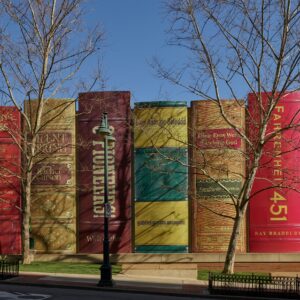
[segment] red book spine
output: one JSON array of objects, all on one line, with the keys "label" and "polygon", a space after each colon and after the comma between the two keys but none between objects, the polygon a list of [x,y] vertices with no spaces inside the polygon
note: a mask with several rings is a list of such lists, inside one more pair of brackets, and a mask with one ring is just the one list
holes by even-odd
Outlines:
[{"label": "red book spine", "polygon": [[21,158],[20,143],[21,139],[20,134],[20,113],[15,107],[0,107],[0,254],[21,254],[21,186],[20,182],[21,174]]},{"label": "red book spine", "polygon": [[[300,196],[299,191],[300,185],[298,179],[300,175],[300,152],[299,147],[300,133],[298,128],[292,125],[300,123],[299,111],[300,107],[300,92],[291,92],[283,95],[276,106],[270,119],[267,128],[267,135],[279,130],[289,125],[294,128],[277,133],[272,139],[268,141],[264,147],[263,153],[253,186],[252,191],[253,196],[250,202],[250,220],[249,244],[250,252],[300,252]],[[260,117],[256,99],[254,94],[249,94],[249,109],[250,113],[249,124],[250,132],[254,132],[252,139],[254,143],[257,143],[255,132],[259,127]],[[263,92],[262,97],[263,103],[267,103],[268,99],[268,94]]]}]

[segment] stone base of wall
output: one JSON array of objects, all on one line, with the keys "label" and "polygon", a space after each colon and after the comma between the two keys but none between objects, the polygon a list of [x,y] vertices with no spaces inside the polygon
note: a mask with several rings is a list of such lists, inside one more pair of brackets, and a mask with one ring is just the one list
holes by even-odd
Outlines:
[{"label": "stone base of wall", "polygon": [[198,268],[197,264],[182,264],[174,263],[156,264],[150,263],[146,264],[140,263],[142,264],[122,264],[122,274],[130,275],[135,276],[141,277],[145,276],[149,277],[164,277],[186,279],[197,279],[197,272]]},{"label": "stone base of wall", "polygon": [[[218,270],[222,269],[225,258],[225,253],[213,253],[215,254],[201,253],[173,254],[149,254],[132,253],[128,254],[111,254],[111,263],[127,266],[135,265],[152,266],[156,268],[161,268],[165,265],[170,269],[173,264],[177,269],[181,266],[185,266],[186,270],[188,265],[192,268],[214,270]],[[236,258],[235,271],[264,272],[295,272],[300,270],[300,253],[246,253],[242,254],[237,254]],[[73,262],[100,263],[102,260],[102,255],[92,254],[40,254],[36,253],[34,256],[34,261],[52,261]],[[135,266],[132,270],[139,267]]]}]

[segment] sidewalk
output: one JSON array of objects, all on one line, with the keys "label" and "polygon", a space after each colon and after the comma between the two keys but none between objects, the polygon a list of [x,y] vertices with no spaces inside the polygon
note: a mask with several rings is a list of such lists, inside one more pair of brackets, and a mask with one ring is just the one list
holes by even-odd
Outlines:
[{"label": "sidewalk", "polygon": [[121,292],[137,292],[158,294],[175,295],[204,296],[209,296],[207,285],[207,281],[203,281],[177,278],[167,278],[147,276],[136,276],[119,274],[113,276],[114,287],[98,287],[97,284],[99,282],[100,276],[92,275],[49,273],[20,272],[19,278],[17,277],[1,281],[0,283],[7,284],[30,285],[49,287],[57,287],[70,288],[111,290]]},{"label": "sidewalk", "polygon": [[[102,290],[126,293],[139,293],[158,294],[174,296],[183,296],[212,298],[229,299],[228,296],[216,295],[210,295],[208,291],[208,282],[204,281],[180,278],[172,278],[148,276],[138,276],[119,274],[113,276],[114,287],[97,287],[101,275],[68,274],[56,273],[46,273],[20,272],[19,278],[17,277],[5,280],[0,280],[0,284],[10,284],[40,286],[52,288],[74,288],[90,290]],[[254,297],[244,295],[246,296],[230,296],[230,299],[270,299],[272,298]],[[297,273],[287,272],[275,272],[271,275],[284,276],[293,276]]]}]

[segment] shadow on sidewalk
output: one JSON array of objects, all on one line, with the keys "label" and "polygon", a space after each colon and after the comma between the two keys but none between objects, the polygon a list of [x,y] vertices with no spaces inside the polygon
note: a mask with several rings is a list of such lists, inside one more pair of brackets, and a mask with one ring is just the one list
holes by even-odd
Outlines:
[{"label": "shadow on sidewalk", "polygon": [[174,295],[178,294],[195,296],[208,295],[207,282],[194,280],[186,280],[178,278],[174,279],[153,277],[142,277],[137,278],[131,276],[117,275],[113,277],[114,287],[98,287],[97,284],[100,278],[97,276],[77,275],[69,274],[20,274],[20,276],[6,280],[0,281],[0,283],[7,284],[30,285],[48,287],[69,288],[101,290],[106,290],[120,292],[127,292],[146,293],[161,294]]}]

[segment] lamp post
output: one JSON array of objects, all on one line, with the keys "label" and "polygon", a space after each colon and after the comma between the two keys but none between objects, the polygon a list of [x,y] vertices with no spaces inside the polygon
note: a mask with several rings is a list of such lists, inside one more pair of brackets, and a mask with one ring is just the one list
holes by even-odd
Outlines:
[{"label": "lamp post", "polygon": [[110,264],[109,251],[109,218],[111,214],[111,207],[108,198],[108,141],[115,141],[115,139],[112,135],[112,131],[109,128],[107,117],[107,113],[103,113],[101,122],[100,126],[97,130],[98,134],[104,137],[104,227],[103,250],[103,260],[102,264],[100,268],[101,273],[100,280],[98,286],[113,286],[112,275],[112,269]]}]

